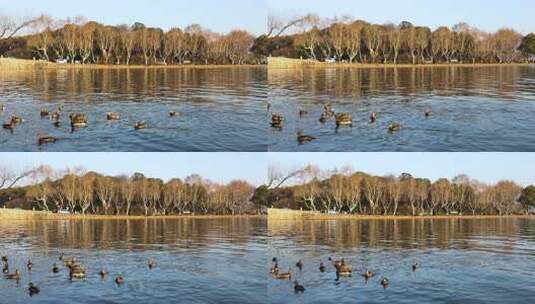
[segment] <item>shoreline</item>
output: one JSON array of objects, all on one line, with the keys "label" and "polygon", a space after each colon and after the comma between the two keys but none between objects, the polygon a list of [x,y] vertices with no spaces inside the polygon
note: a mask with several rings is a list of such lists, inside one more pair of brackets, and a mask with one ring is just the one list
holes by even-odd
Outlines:
[{"label": "shoreline", "polygon": [[516,218],[535,219],[535,215],[434,215],[424,216],[416,215],[418,216],[404,215],[366,215],[344,214],[325,214],[317,212],[285,209],[268,209],[268,216],[267,214],[268,221],[310,221],[333,220],[441,220],[452,219],[456,220],[463,219],[497,219]]},{"label": "shoreline", "polygon": [[317,212],[285,209],[268,209],[268,215],[224,215],[202,214],[178,215],[152,215],[148,216],[140,215],[123,215],[61,214],[43,211],[38,211],[4,208],[0,208],[0,221],[41,220],[133,220],[156,219],[213,219],[264,218],[270,221],[312,221],[335,220],[436,220],[441,220],[452,219],[456,220],[465,219],[505,219],[510,218],[535,219],[535,215],[435,215],[423,216],[419,215],[415,216],[407,215],[367,215],[345,214],[325,214]]},{"label": "shoreline", "polygon": [[0,71],[35,69],[50,70],[59,70],[63,69],[68,70],[88,69],[92,70],[107,69],[210,69],[233,68],[242,68],[265,67],[267,66],[261,64],[253,65],[255,64],[233,65],[209,64],[205,65],[191,64],[176,65],[178,64],[168,65],[145,65],[133,64],[129,65],[123,64],[115,65],[117,64],[72,64],[68,63],[64,64],[40,60],[35,60],[11,58],[0,58]]},{"label": "shoreline", "polygon": [[403,63],[401,64],[385,63],[330,63],[315,61],[308,59],[297,59],[277,57],[269,57],[268,69],[273,70],[290,70],[314,68],[343,68],[366,69],[387,69],[400,68],[404,69],[411,68],[445,68],[458,67],[462,68],[469,67],[475,68],[476,67],[502,67],[525,66],[535,66],[535,63],[433,63],[411,64]]},{"label": "shoreline", "polygon": [[78,214],[61,214],[43,211],[38,211],[4,208],[0,208],[0,221],[45,220],[133,220],[156,219],[222,219],[255,218],[263,218],[267,216],[263,215],[220,215],[202,214],[180,215],[153,215],[149,216],[137,215],[102,215],[84,214],[86,215]]}]

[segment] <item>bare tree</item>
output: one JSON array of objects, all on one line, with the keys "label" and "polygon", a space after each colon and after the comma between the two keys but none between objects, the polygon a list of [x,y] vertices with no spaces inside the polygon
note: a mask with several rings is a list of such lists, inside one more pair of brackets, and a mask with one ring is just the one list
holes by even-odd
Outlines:
[{"label": "bare tree", "polygon": [[42,15],[31,23],[32,28],[37,34],[33,35],[28,41],[28,44],[35,49],[42,58],[48,61],[49,60],[49,56],[48,52],[54,42],[52,32],[55,21],[51,17],[46,15]]},{"label": "bare tree", "polygon": [[93,188],[95,177],[93,174],[89,173],[83,176],[82,176],[77,179],[77,184],[76,194],[78,205],[82,213],[82,214],[86,214],[87,210],[91,208],[92,213],[96,213],[94,202],[94,188]]},{"label": "bare tree", "polygon": [[287,20],[283,20],[283,18],[280,18],[272,14],[268,14],[268,28],[267,37],[278,37],[282,35],[287,31],[293,27],[303,27],[303,24],[309,21],[317,18],[318,17],[312,14],[302,16],[298,16],[292,17]]},{"label": "bare tree", "polygon": [[111,206],[113,198],[115,197],[116,193],[115,194],[116,189],[115,182],[112,178],[103,176],[99,176],[95,178],[95,191],[96,195],[100,202],[104,210],[104,214],[108,215],[108,211]]},{"label": "bare tree", "polygon": [[[121,198],[125,205],[125,214],[128,216],[130,213],[131,207],[136,193],[135,184],[127,178],[123,178],[120,183],[119,189]],[[119,213],[119,208],[117,208],[116,212]]]},{"label": "bare tree", "polygon": [[12,188],[20,182],[35,172],[35,169],[27,169],[17,172],[4,165],[0,165],[0,189],[8,189]]},{"label": "bare tree", "polygon": [[11,16],[0,14],[0,40],[4,39],[8,39],[15,36],[18,33],[24,29],[30,26],[41,18],[42,16],[35,18],[31,17],[19,18],[19,20]]}]

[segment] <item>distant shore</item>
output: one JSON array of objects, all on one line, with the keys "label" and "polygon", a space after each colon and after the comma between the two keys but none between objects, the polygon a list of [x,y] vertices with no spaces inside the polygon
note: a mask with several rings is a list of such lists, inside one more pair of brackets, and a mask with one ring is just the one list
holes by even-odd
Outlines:
[{"label": "distant shore", "polygon": [[199,214],[177,215],[157,215],[153,216],[133,215],[114,215],[72,214],[61,214],[49,212],[17,209],[0,208],[0,221],[6,220],[129,220],[152,219],[223,219],[246,218],[263,218],[263,215],[209,215]]},{"label": "distant shore", "polygon": [[132,65],[118,64],[120,65],[112,64],[69,64],[71,63],[61,64],[40,60],[33,60],[10,58],[0,58],[0,71],[5,70],[15,70],[38,69],[199,69],[234,68],[240,68],[261,67],[265,65],[223,65],[209,64],[205,65],[191,64],[175,65],[177,64],[169,65]]},{"label": "distant shore", "polygon": [[268,69],[287,69],[310,68],[359,68],[363,69],[392,68],[434,68],[438,67],[442,68],[449,67],[493,67],[516,66],[526,66],[535,65],[532,63],[435,63],[413,64],[373,63],[375,64],[365,63],[330,63],[317,61],[306,59],[298,59],[278,57],[270,57],[268,60]]},{"label": "distant shore", "polygon": [[318,212],[285,209],[269,208],[267,217],[269,221],[281,221],[304,220],[408,220],[439,219],[488,219],[511,218],[520,218],[535,219],[535,215],[464,215],[432,215],[426,216],[394,215],[367,215],[345,214],[326,214]]}]

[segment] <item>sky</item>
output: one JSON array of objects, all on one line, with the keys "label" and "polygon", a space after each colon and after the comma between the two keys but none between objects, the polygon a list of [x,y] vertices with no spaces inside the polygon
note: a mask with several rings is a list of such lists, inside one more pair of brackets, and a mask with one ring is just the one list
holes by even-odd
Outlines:
[{"label": "sky", "polygon": [[193,23],[197,23],[214,31],[225,33],[237,28],[242,28],[258,35],[265,33],[266,24],[267,8],[266,0],[140,0],[93,0],[89,1],[45,0],[24,0],[20,1],[6,0],[0,0],[0,14],[14,14],[20,16],[30,16],[43,14],[49,14],[58,19],[64,19],[68,17],[84,16],[91,20],[110,25],[121,24],[132,24],[138,21],[148,26],[159,27],[166,29],[178,26],[182,28]]},{"label": "sky", "polygon": [[511,27],[525,34],[535,31],[535,0],[510,0],[506,1],[490,0],[444,0],[440,1],[424,0],[377,0],[371,1],[365,0],[267,0],[270,12],[288,15],[315,13],[323,17],[328,17],[348,15],[371,22],[377,23],[400,22],[406,20],[418,25],[425,25],[434,28],[443,25],[451,26],[459,22],[463,21],[488,31],[494,31],[503,27]]},{"label": "sky", "polygon": [[466,174],[471,177],[487,183],[494,183],[500,180],[513,180],[524,186],[535,184],[535,153],[386,153],[272,153],[269,157],[269,163],[283,169],[290,169],[309,164],[317,165],[322,168],[329,170],[350,165],[354,170],[382,176],[391,174],[398,176],[402,173],[409,173],[416,177],[422,177],[434,180],[445,177],[450,179],[459,174]]},{"label": "sky", "polygon": [[160,178],[167,180],[173,177],[183,178],[191,174],[196,173],[213,181],[226,183],[234,179],[244,179],[257,186],[263,184],[266,179],[267,169],[270,164],[285,169],[290,169],[313,164],[327,170],[350,165],[356,170],[378,175],[409,173],[416,177],[425,177],[434,180],[444,177],[451,178],[463,173],[484,182],[493,183],[503,179],[513,180],[524,186],[535,183],[535,153],[0,153],[0,166],[6,166],[18,170],[41,165],[49,165],[57,169],[64,169],[70,167],[82,166],[86,169],[109,175],[131,174],[135,172],[142,172],[147,176]]},{"label": "sky", "polygon": [[535,4],[534,0],[510,0],[506,1],[490,0],[444,0],[440,1],[422,0],[377,0],[373,1],[353,0],[112,0],[73,1],[61,0],[24,0],[20,1],[0,0],[0,14],[14,14],[20,16],[38,15],[44,13],[60,19],[82,15],[91,20],[107,24],[131,24],[137,21],[144,23],[148,26],[159,27],[166,29],[176,26],[184,27],[195,22],[217,32],[228,32],[236,28],[243,28],[257,35],[265,33],[268,13],[285,16],[300,14],[315,13],[325,17],[348,15],[376,23],[399,22],[407,20],[419,25],[425,25],[434,28],[441,25],[451,26],[463,20],[487,31],[494,31],[503,27],[511,27],[523,33],[535,32],[535,19],[533,15]]},{"label": "sky", "polygon": [[0,153],[0,166],[6,166],[13,170],[22,170],[42,165],[49,165],[56,169],[63,169],[81,166],[87,170],[113,176],[125,174],[130,175],[136,172],[140,172],[149,177],[160,178],[166,181],[175,177],[184,178],[192,174],[198,174],[215,182],[226,183],[236,179],[246,180],[257,186],[264,183],[267,169],[267,155],[259,153],[40,153]]}]

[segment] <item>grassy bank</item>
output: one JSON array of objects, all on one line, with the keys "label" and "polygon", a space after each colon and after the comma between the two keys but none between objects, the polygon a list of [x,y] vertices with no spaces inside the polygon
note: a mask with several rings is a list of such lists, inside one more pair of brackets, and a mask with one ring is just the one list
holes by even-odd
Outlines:
[{"label": "grassy bank", "polygon": [[19,70],[35,68],[40,69],[165,69],[208,69],[231,68],[240,68],[261,67],[262,65],[200,65],[189,64],[179,65],[126,65],[122,64],[118,65],[112,64],[60,64],[38,60],[30,60],[11,58],[0,58],[0,70]]},{"label": "grassy bank", "polygon": [[80,214],[60,214],[49,212],[39,211],[35,211],[16,209],[0,208],[0,220],[76,220],[120,220],[143,219],[182,219],[186,218],[205,219],[214,219],[237,218],[261,218],[264,216],[258,215],[180,215],[158,216],[150,216],[128,215],[130,216],[122,215],[94,215],[88,214],[84,215]]},{"label": "grassy bank", "polygon": [[10,58],[0,58],[0,70],[15,70],[38,69],[53,66],[54,64],[46,61],[36,60],[29,60]]},{"label": "grassy bank", "polygon": [[280,57],[270,57],[268,60],[268,65],[269,69],[285,69],[308,68],[360,68],[364,69],[375,68],[420,68],[453,67],[491,67],[514,66],[528,66],[533,64],[525,63],[448,63],[426,64],[396,64],[390,63],[384,64],[376,63],[378,64],[355,63],[330,63],[322,62],[306,59],[296,59]]},{"label": "grassy bank", "polygon": [[303,220],[380,220],[403,220],[426,219],[484,219],[507,218],[528,218],[535,219],[535,216],[525,215],[512,215],[508,216],[490,215],[441,215],[427,216],[385,215],[361,215],[339,214],[325,214],[318,212],[271,208],[268,211],[268,221]]}]

